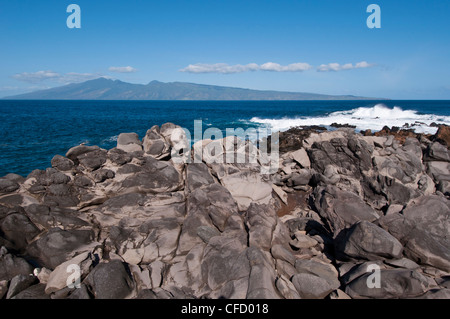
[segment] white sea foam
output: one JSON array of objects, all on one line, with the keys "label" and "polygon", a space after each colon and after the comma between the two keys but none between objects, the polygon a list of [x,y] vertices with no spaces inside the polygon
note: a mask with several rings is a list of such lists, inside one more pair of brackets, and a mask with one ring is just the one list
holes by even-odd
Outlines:
[{"label": "white sea foam", "polygon": [[450,125],[450,116],[442,116],[431,114],[419,114],[413,110],[403,110],[397,106],[390,108],[383,104],[378,104],[372,107],[362,107],[346,111],[337,111],[324,116],[274,119],[266,119],[254,117],[249,122],[269,126],[274,131],[285,131],[291,127],[316,125],[328,127],[333,123],[342,124],[348,124],[356,126],[356,131],[370,129],[373,131],[379,131],[385,126],[391,127],[394,126],[413,129],[417,133],[435,134],[438,128],[430,126],[431,123],[444,124]]},{"label": "white sea foam", "polygon": [[102,144],[106,143],[115,142],[118,140],[118,135],[113,135],[115,136],[112,136],[108,138],[103,140],[102,143]]}]

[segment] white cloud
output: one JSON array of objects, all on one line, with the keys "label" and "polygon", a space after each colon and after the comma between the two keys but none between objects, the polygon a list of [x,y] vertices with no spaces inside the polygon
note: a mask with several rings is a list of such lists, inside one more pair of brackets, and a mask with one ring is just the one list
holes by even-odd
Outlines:
[{"label": "white cloud", "polygon": [[257,71],[259,68],[258,64],[252,63],[245,65],[229,65],[224,63],[208,64],[199,63],[197,64],[191,64],[184,68],[178,71],[181,72],[194,73],[221,73],[225,74],[238,73],[253,71]]},{"label": "white cloud", "polygon": [[370,64],[365,61],[361,61],[363,62],[359,62],[354,65],[351,63],[344,64],[342,65],[338,63],[321,64],[318,68],[317,66],[317,71],[322,72],[328,72],[332,71],[336,72],[338,71],[356,69],[373,67],[374,65],[375,64]]},{"label": "white cloud", "polygon": [[111,72],[122,73],[132,73],[137,71],[138,70],[130,66],[120,67],[111,66],[108,70]]},{"label": "white cloud", "polygon": [[35,72],[30,72],[32,73],[25,72],[16,74],[11,77],[13,78],[20,81],[30,83],[36,83],[50,79],[55,79],[60,77],[60,74],[57,73],[52,71],[39,71]]},{"label": "white cloud", "polygon": [[300,72],[308,70],[312,68],[312,66],[307,63],[295,63],[284,66],[277,63],[270,62],[266,62],[268,63],[265,63],[260,66],[260,70],[266,71],[281,72]]},{"label": "white cloud", "polygon": [[254,63],[243,65],[238,64],[236,65],[229,65],[225,63],[207,64],[200,63],[196,64],[191,64],[184,68],[180,70],[180,72],[195,73],[218,73],[227,74],[257,71],[289,72],[299,72],[307,70],[313,67],[306,63],[297,63],[291,64],[284,66],[277,63],[268,62],[261,65]]}]

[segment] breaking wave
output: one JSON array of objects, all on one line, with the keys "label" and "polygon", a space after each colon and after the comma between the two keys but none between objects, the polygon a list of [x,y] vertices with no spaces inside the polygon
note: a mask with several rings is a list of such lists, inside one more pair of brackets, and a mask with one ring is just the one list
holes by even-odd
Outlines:
[{"label": "breaking wave", "polygon": [[378,104],[372,107],[361,107],[346,111],[338,111],[322,116],[273,119],[267,119],[256,117],[251,118],[249,122],[270,127],[272,131],[284,131],[292,127],[299,126],[309,126],[314,125],[323,126],[330,128],[333,123],[340,124],[347,124],[355,126],[357,131],[370,129],[373,131],[380,131],[385,126],[391,127],[396,126],[402,128],[407,128],[412,129],[417,133],[435,134],[438,128],[431,123],[450,125],[450,116],[443,116],[432,114],[418,114],[418,112],[413,110],[404,110],[397,106],[390,108],[383,104]]}]

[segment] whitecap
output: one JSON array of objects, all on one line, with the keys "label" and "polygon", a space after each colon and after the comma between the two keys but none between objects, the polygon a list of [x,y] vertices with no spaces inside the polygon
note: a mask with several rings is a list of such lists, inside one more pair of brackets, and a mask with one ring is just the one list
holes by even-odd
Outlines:
[{"label": "whitecap", "polygon": [[324,126],[330,128],[332,123],[343,124],[348,124],[356,126],[355,131],[371,129],[373,131],[380,131],[385,126],[391,127],[395,126],[399,127],[412,129],[417,133],[435,134],[438,127],[430,126],[433,122],[437,124],[445,124],[450,125],[450,116],[443,116],[432,114],[419,114],[414,110],[404,110],[400,107],[396,106],[390,108],[383,104],[378,104],[372,107],[361,107],[346,111],[339,111],[333,112],[327,115],[312,117],[302,117],[274,119],[254,117],[248,122],[270,127],[274,131],[284,131],[292,127],[299,126],[309,126],[313,125]]}]

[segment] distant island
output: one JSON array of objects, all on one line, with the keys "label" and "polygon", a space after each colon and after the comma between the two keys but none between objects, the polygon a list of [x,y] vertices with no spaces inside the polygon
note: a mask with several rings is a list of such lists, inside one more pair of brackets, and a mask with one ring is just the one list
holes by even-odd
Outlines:
[{"label": "distant island", "polygon": [[44,100],[377,100],[381,98],[372,98],[349,95],[328,95],[311,93],[295,92],[287,92],[267,90],[258,90],[181,82],[173,82],[167,83],[156,81],[152,81],[147,84],[134,84],[125,82],[118,80],[114,80],[101,77],[97,79],[87,81],[80,83],[75,83],[49,89],[41,90],[29,93],[6,97],[3,99]]}]

